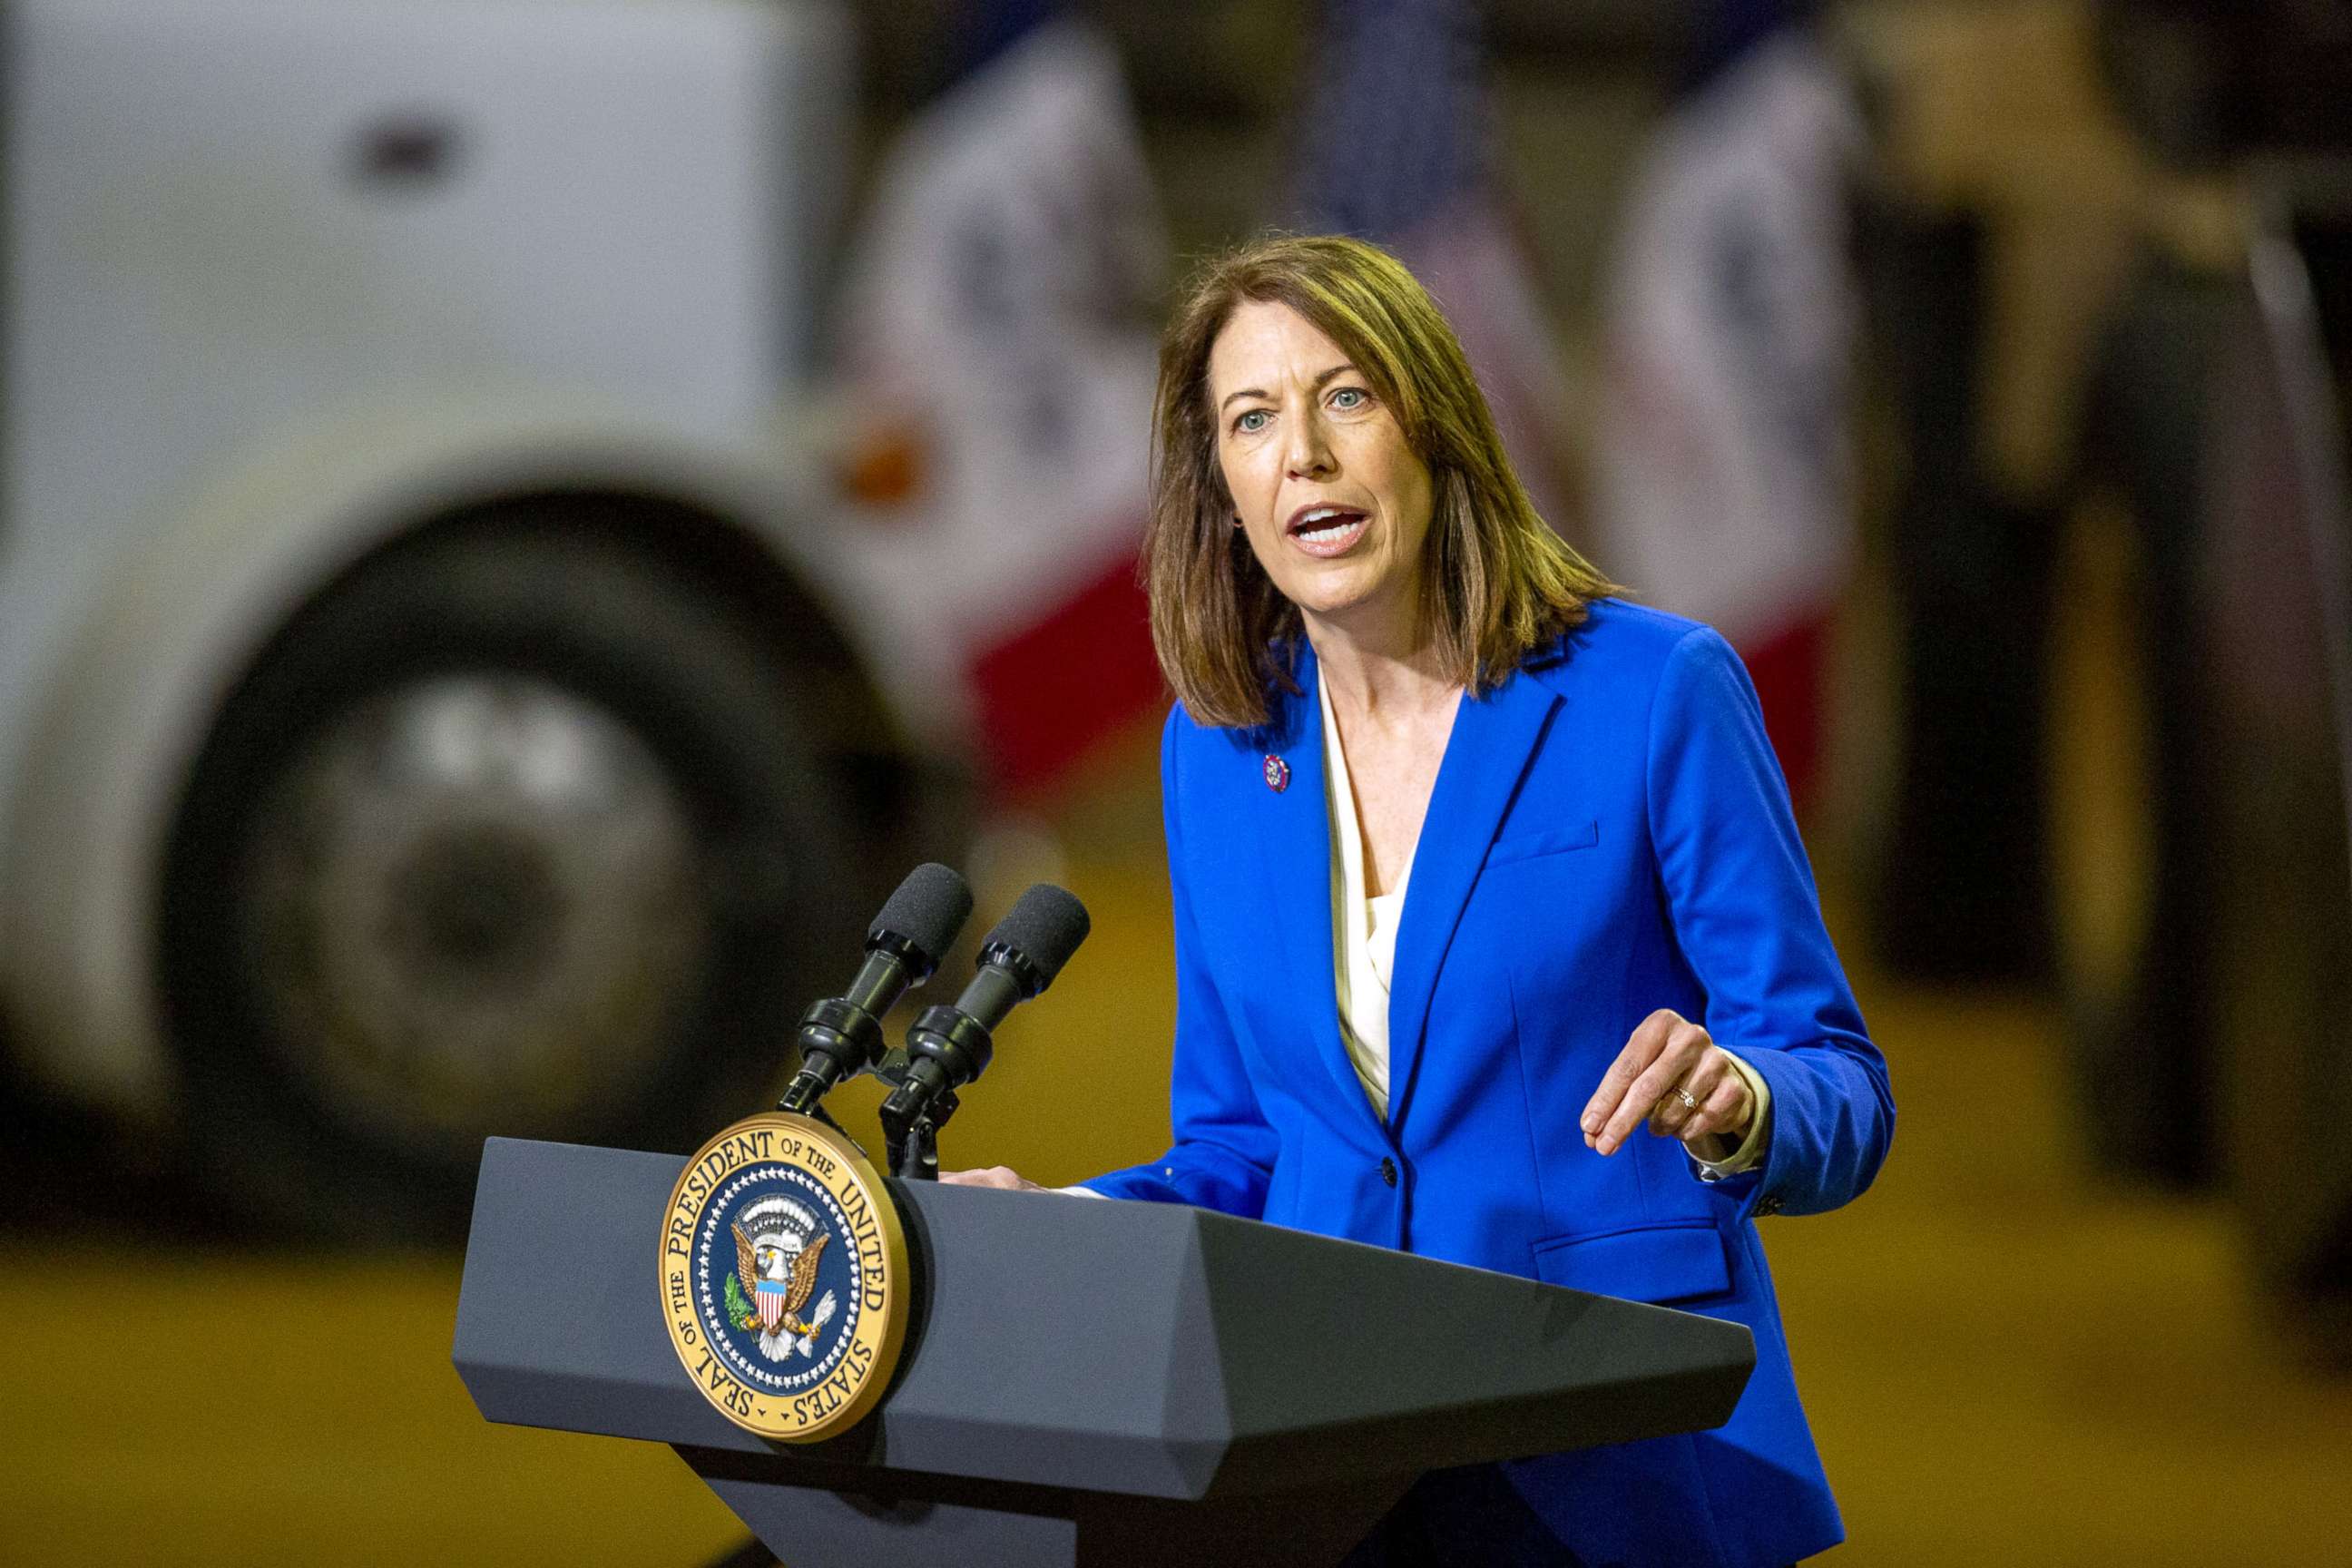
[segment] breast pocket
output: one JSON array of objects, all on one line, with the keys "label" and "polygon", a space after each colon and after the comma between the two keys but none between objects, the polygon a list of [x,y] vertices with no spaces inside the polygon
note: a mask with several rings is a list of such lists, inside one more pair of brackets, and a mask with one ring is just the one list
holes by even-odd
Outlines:
[{"label": "breast pocket", "polygon": [[1535,1243],[1536,1276],[1545,1282],[1654,1305],[1727,1294],[1732,1282],[1723,1235],[1709,1222],[1696,1221],[1682,1224],[1634,1227],[1607,1233],[1566,1237]]},{"label": "breast pocket", "polygon": [[1597,820],[1589,820],[1539,832],[1508,834],[1495,840],[1485,859],[1488,867],[1590,848],[1598,844]]}]

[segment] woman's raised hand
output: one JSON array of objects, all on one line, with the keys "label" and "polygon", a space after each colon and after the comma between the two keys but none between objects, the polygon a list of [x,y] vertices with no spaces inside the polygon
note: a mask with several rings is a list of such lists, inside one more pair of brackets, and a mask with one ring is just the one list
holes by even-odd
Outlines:
[{"label": "woman's raised hand", "polygon": [[1744,1140],[1755,1115],[1755,1100],[1727,1053],[1713,1044],[1706,1030],[1669,1009],[1659,1009],[1638,1025],[1579,1119],[1587,1144],[1605,1156],[1613,1152],[1646,1120],[1654,1134],[1678,1138],[1702,1158],[1725,1158]]}]

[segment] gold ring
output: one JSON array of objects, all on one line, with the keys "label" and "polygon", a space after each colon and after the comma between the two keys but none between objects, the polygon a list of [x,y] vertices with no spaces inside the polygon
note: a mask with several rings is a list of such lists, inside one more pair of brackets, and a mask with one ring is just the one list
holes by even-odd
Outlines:
[{"label": "gold ring", "polygon": [[1685,1109],[1696,1110],[1698,1100],[1685,1089],[1678,1087],[1672,1090],[1675,1097],[1680,1100]]}]

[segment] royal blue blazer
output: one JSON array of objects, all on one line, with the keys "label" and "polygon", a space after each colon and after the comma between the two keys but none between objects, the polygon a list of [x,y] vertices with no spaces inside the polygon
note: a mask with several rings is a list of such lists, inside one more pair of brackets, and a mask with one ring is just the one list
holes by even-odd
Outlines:
[{"label": "royal blue blazer", "polygon": [[[1165,728],[1162,770],[1179,987],[1169,1152],[1086,1184],[1108,1196],[1177,1202],[1746,1323],[1758,1364],[1732,1418],[1717,1430],[1511,1463],[1505,1473],[1582,1563],[1769,1568],[1835,1545],[1843,1531],[1801,1411],[1754,1215],[1827,1211],[1864,1191],[1886,1155],[1895,1120],[1887,1076],[1836,958],[1752,685],[1726,641],[1695,622],[1611,599],[1488,694],[1463,699],[1415,852],[1391,972],[1391,1110],[1378,1118],[1342,1049],[1335,998],[1331,861],[1315,660],[1302,638],[1295,652],[1298,695],[1277,695],[1268,725],[1253,731],[1201,727],[1179,707]],[[1757,1069],[1772,1090],[1769,1155],[1759,1170],[1707,1184],[1677,1142],[1642,1131],[1607,1159],[1584,1145],[1578,1117],[1635,1026],[1661,1006],[1692,1018]]]}]

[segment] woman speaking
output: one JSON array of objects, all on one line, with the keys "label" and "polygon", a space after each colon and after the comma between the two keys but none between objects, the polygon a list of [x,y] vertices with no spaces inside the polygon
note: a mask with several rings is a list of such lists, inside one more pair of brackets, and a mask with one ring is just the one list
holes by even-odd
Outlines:
[{"label": "woman speaking", "polygon": [[[1752,688],[1729,646],[1703,625],[1625,603],[1534,513],[1454,335],[1420,284],[1386,252],[1343,237],[1267,240],[1212,264],[1185,299],[1161,346],[1146,562],[1155,645],[1178,701],[1161,757],[1179,991],[1169,1152],[1084,1185],[1105,1196],[1173,1201],[1747,1323],[1758,1364],[1732,1419],[1717,1430],[1430,1476],[1357,1553],[1360,1562],[1769,1566],[1834,1545],[1843,1531],[1800,1407],[1754,1215],[1832,1209],[1865,1189],[1886,1154],[1894,1116],[1886,1075],[1833,952]],[[1001,1167],[949,1179],[1028,1186]]]}]

